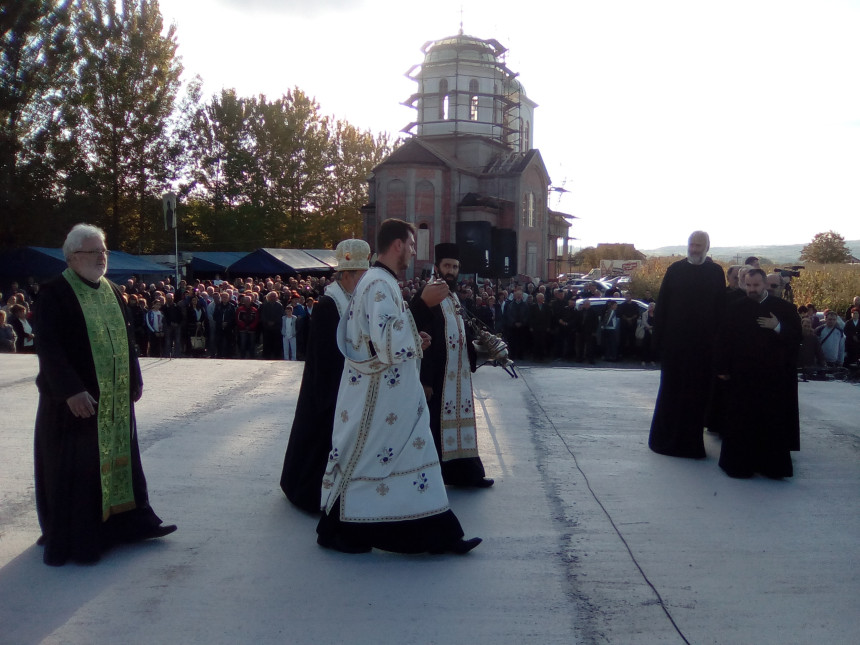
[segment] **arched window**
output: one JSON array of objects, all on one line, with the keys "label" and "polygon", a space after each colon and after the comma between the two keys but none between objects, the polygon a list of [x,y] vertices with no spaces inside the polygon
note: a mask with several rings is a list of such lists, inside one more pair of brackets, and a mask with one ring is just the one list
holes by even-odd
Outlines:
[{"label": "arched window", "polygon": [[535,227],[536,223],[535,218],[535,196],[533,192],[528,192],[523,195],[521,225],[524,227]]},{"label": "arched window", "polygon": [[499,97],[498,84],[494,84],[493,93],[493,123],[496,125],[502,125],[501,106],[501,101]]},{"label": "arched window", "polygon": [[470,103],[470,111],[469,113],[471,121],[478,121],[478,81],[475,79],[471,79],[469,85]]},{"label": "arched window", "polygon": [[440,120],[444,120],[448,118],[448,99],[449,101],[448,92],[448,83],[447,79],[442,79],[439,84],[439,110],[438,117]]},{"label": "arched window", "polygon": [[530,130],[530,122],[526,121],[524,131],[524,151],[527,151],[531,149]]}]

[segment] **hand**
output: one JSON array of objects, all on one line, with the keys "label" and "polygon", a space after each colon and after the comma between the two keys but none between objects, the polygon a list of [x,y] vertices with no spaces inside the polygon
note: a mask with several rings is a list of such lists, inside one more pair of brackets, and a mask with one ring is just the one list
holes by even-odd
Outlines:
[{"label": "hand", "polygon": [[429,386],[424,385],[423,388],[426,400],[428,401],[432,398],[433,392],[433,388]]},{"label": "hand", "polygon": [[80,418],[88,418],[96,414],[95,408],[97,402],[87,391],[83,391],[68,398],[66,402],[74,416]]},{"label": "hand", "polygon": [[768,317],[758,317],[757,322],[760,327],[768,329],[774,329],[778,326],[779,322],[778,318],[773,314]]},{"label": "hand", "polygon": [[440,304],[450,293],[447,283],[443,282],[439,282],[437,283],[428,283],[422,292],[421,298],[429,308]]},{"label": "hand", "polygon": [[723,381],[729,381],[730,379],[730,375],[723,374],[719,374],[718,376],[717,374],[717,378]]},{"label": "hand", "polygon": [[427,332],[420,331],[419,334],[422,340],[421,347],[422,351],[427,349],[430,346],[432,338]]}]

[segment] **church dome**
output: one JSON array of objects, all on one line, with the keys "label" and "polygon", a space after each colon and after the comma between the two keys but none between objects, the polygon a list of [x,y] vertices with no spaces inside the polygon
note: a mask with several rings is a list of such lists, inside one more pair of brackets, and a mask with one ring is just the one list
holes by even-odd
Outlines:
[{"label": "church dome", "polygon": [[469,35],[460,34],[435,41],[427,48],[424,63],[425,65],[432,64],[446,63],[457,59],[467,61],[480,62],[492,64],[496,63],[499,55],[505,51],[499,44],[492,41],[483,40]]}]

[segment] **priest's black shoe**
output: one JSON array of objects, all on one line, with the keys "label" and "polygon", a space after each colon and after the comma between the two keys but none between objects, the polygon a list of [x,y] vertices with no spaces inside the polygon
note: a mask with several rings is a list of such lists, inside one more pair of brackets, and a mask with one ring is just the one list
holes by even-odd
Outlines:
[{"label": "priest's black shoe", "polygon": [[447,544],[442,548],[428,551],[432,554],[441,554],[447,552],[456,553],[454,554],[462,555],[467,553],[479,545],[482,541],[482,539],[478,537],[465,540],[461,538],[458,540]]},{"label": "priest's black shoe", "polygon": [[174,524],[166,525],[162,524],[154,527],[149,530],[142,533],[139,537],[140,540],[159,538],[170,534],[176,531],[178,527]]},{"label": "priest's black shoe", "polygon": [[488,488],[494,485],[494,479],[485,477],[475,482],[474,486],[478,488]]}]

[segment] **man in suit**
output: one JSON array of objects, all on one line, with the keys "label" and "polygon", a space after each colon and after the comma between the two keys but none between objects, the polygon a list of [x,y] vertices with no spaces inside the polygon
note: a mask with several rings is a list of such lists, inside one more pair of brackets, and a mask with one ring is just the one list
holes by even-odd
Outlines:
[{"label": "man in suit", "polygon": [[547,345],[549,340],[549,332],[552,322],[552,314],[549,305],[545,304],[545,294],[540,292],[535,295],[535,303],[531,305],[529,321],[529,328],[532,335],[532,344],[534,361],[543,361],[546,356]]},{"label": "man in suit", "polygon": [[799,419],[797,397],[796,361],[802,333],[799,315],[792,304],[767,293],[767,275],[760,269],[752,269],[746,274],[745,288],[747,297],[731,304],[719,334],[715,364],[718,378],[729,385],[728,420],[724,429],[719,465],[730,477],[747,478],[759,473],[771,478],[791,477],[793,473],[790,451],[799,451]]}]

